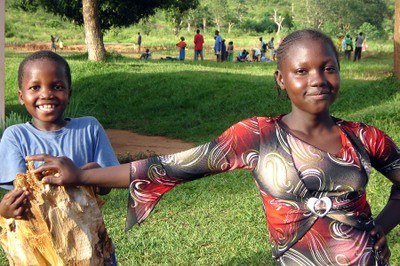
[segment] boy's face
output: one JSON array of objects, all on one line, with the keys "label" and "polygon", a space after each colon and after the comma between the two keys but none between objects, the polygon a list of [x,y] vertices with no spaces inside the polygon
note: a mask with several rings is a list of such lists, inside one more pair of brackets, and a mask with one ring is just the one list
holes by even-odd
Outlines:
[{"label": "boy's face", "polygon": [[68,104],[71,92],[69,86],[66,75],[66,72],[63,66],[50,59],[46,58],[27,62],[23,71],[22,85],[18,92],[20,102],[25,105],[27,110],[33,118],[33,123],[35,127],[41,130],[47,131],[60,129],[65,126],[65,122],[63,118],[64,111]]}]

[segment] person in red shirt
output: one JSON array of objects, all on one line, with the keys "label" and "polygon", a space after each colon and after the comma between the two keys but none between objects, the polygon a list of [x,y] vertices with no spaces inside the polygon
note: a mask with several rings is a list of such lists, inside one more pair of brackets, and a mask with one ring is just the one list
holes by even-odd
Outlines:
[{"label": "person in red shirt", "polygon": [[180,37],[180,41],[175,45],[178,47],[179,47],[179,52],[180,50],[179,56],[179,60],[185,60],[185,49],[187,45],[186,44],[185,39],[182,35],[182,37]]},{"label": "person in red shirt", "polygon": [[204,39],[202,34],[200,34],[200,30],[198,28],[194,37],[194,45],[195,43],[194,52],[194,60],[198,60],[199,54],[202,61],[204,60],[203,55],[203,47]]}]

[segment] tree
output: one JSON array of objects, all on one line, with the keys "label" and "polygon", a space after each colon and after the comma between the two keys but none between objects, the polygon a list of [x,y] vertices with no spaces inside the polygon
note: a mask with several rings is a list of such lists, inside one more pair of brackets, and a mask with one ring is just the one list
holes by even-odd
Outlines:
[{"label": "tree", "polygon": [[[85,31],[85,35],[88,46],[88,52],[90,60],[100,61],[105,59],[105,51],[102,37],[104,32],[108,30],[112,27],[126,27],[138,23],[142,18],[146,18],[152,15],[159,9],[178,9],[181,13],[198,5],[198,0],[103,0],[16,0],[16,4],[21,8],[28,11],[36,9],[34,8],[42,7],[47,11],[69,20],[79,25],[84,25]],[[90,25],[85,25],[87,23]]]},{"label": "tree", "polygon": [[394,39],[394,73],[397,78],[400,79],[400,29],[399,25],[400,21],[400,0],[396,0],[395,3],[395,20]]}]

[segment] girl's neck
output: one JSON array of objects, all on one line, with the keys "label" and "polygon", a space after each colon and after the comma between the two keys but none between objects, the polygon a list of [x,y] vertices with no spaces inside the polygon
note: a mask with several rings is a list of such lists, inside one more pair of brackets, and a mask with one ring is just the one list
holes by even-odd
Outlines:
[{"label": "girl's neck", "polygon": [[282,121],[289,130],[294,131],[302,132],[306,134],[313,132],[324,130],[328,130],[335,126],[335,122],[328,112],[315,115],[307,113],[298,113],[292,112],[282,117]]}]

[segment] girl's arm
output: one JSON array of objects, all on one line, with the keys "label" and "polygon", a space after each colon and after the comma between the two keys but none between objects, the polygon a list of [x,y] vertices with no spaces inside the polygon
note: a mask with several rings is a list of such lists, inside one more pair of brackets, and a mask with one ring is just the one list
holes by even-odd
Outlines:
[{"label": "girl's arm", "polygon": [[385,233],[386,234],[388,233],[395,227],[400,223],[400,213],[399,209],[400,203],[400,170],[392,171],[387,177],[395,184],[392,188],[391,195],[388,202],[376,218],[376,224],[380,225]]},{"label": "girl's arm", "polygon": [[35,173],[41,173],[45,171],[57,170],[58,175],[51,174],[43,176],[42,180],[44,183],[58,185],[87,185],[112,188],[128,188],[130,181],[130,163],[111,167],[89,169],[85,170],[78,168],[68,157],[57,157],[43,154],[41,155],[34,155],[26,157],[26,160],[41,161],[45,163],[33,171]]}]

